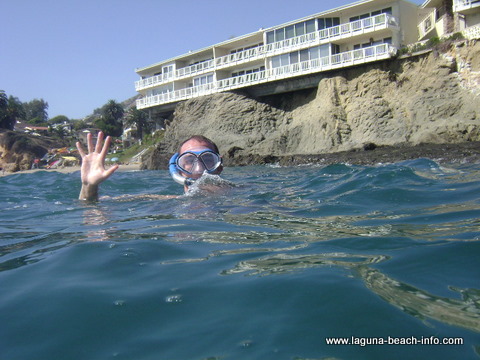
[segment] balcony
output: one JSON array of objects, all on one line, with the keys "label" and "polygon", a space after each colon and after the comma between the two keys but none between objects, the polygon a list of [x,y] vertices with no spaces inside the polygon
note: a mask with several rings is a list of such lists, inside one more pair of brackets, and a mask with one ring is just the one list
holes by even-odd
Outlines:
[{"label": "balcony", "polygon": [[241,76],[228,78],[211,83],[199,86],[187,88],[162,94],[145,97],[137,100],[136,105],[138,109],[140,109],[181,101],[200,96],[227,91],[273,81],[276,81],[299,76],[361,64],[390,58],[396,54],[397,49],[388,43],[379,45],[346,52],[330,56],[266,70]]},{"label": "balcony", "polygon": [[153,87],[176,80],[197,75],[208,72],[242,64],[257,60],[265,59],[267,57],[302,49],[348,38],[391,27],[397,27],[398,23],[396,18],[389,14],[381,14],[375,16],[348,23],[277,42],[261,46],[221,57],[211,60],[176,70],[174,75],[170,73],[164,74],[168,76],[159,75],[140,80],[135,83],[136,92],[142,90]]},{"label": "balcony", "polygon": [[453,3],[453,8],[454,12],[463,12],[476,8],[480,7],[480,0],[454,0]]}]

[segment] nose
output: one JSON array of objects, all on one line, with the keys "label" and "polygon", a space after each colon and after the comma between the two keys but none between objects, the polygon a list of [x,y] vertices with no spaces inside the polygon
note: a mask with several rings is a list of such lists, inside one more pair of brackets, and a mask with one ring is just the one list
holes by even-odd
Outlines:
[{"label": "nose", "polygon": [[205,168],[202,162],[198,159],[197,160],[194,165],[192,173],[202,174],[205,170]]}]

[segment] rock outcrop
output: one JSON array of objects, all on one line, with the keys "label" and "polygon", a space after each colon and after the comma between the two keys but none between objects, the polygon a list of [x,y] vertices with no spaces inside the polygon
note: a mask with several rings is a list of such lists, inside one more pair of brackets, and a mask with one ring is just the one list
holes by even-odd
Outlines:
[{"label": "rock outcrop", "polygon": [[166,168],[169,156],[176,151],[179,142],[194,134],[202,134],[215,141],[224,155],[227,164],[263,163],[272,157],[276,160],[283,157],[313,155],[387,146],[415,146],[421,144],[446,144],[480,141],[480,43],[459,42],[450,46],[449,50],[441,53],[435,50],[414,56],[360,66],[327,73],[320,81],[317,88],[254,99],[239,93],[223,93],[191,99],[177,105],[172,120],[167,126],[163,142],[144,159],[143,167],[150,169]]},{"label": "rock outcrop", "polygon": [[0,167],[6,171],[13,172],[30,169],[35,158],[41,158],[52,148],[58,148],[66,145],[59,141],[50,138],[33,136],[3,129],[0,129]]}]

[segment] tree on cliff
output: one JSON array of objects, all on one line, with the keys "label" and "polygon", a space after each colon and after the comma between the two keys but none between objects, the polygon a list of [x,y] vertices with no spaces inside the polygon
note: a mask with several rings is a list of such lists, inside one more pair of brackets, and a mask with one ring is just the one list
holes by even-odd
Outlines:
[{"label": "tree on cliff", "polygon": [[17,118],[24,118],[25,114],[22,103],[16,98],[12,96],[7,97],[4,91],[0,91],[0,128],[5,128],[13,131]]},{"label": "tree on cliff", "polygon": [[123,125],[121,120],[124,114],[124,110],[122,106],[114,100],[110,100],[107,104],[102,107],[101,112],[101,117],[95,121],[95,126],[102,130],[106,135],[117,137],[122,135],[123,129]]},{"label": "tree on cliff", "polygon": [[36,99],[22,104],[25,111],[25,120],[32,124],[42,124],[48,122],[48,114],[47,110],[49,106],[47,102],[42,99]]},{"label": "tree on cliff", "polygon": [[137,136],[141,141],[143,138],[143,132],[148,130],[149,126],[148,121],[148,115],[143,110],[139,110],[135,107],[131,107],[128,111],[125,118],[125,125],[135,125],[137,129]]}]

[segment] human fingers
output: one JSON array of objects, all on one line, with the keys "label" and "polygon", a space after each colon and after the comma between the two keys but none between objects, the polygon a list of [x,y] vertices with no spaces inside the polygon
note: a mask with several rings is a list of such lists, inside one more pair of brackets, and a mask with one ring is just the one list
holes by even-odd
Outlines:
[{"label": "human fingers", "polygon": [[80,142],[76,142],[76,146],[79,153],[82,158],[86,155]]},{"label": "human fingers", "polygon": [[115,165],[113,166],[107,170],[105,172],[106,178],[110,177],[118,168],[119,166],[117,165]]},{"label": "human fingers", "polygon": [[88,152],[91,153],[92,153],[94,148],[93,144],[92,135],[93,134],[89,133],[87,134],[87,138]]},{"label": "human fingers", "polygon": [[103,141],[104,137],[104,133],[101,131],[100,131],[97,136],[97,141],[96,143],[95,152],[100,153],[101,153],[102,149]]},{"label": "human fingers", "polygon": [[106,156],[111,143],[111,138],[112,137],[108,136],[107,137],[104,144],[100,154],[104,159]]}]

